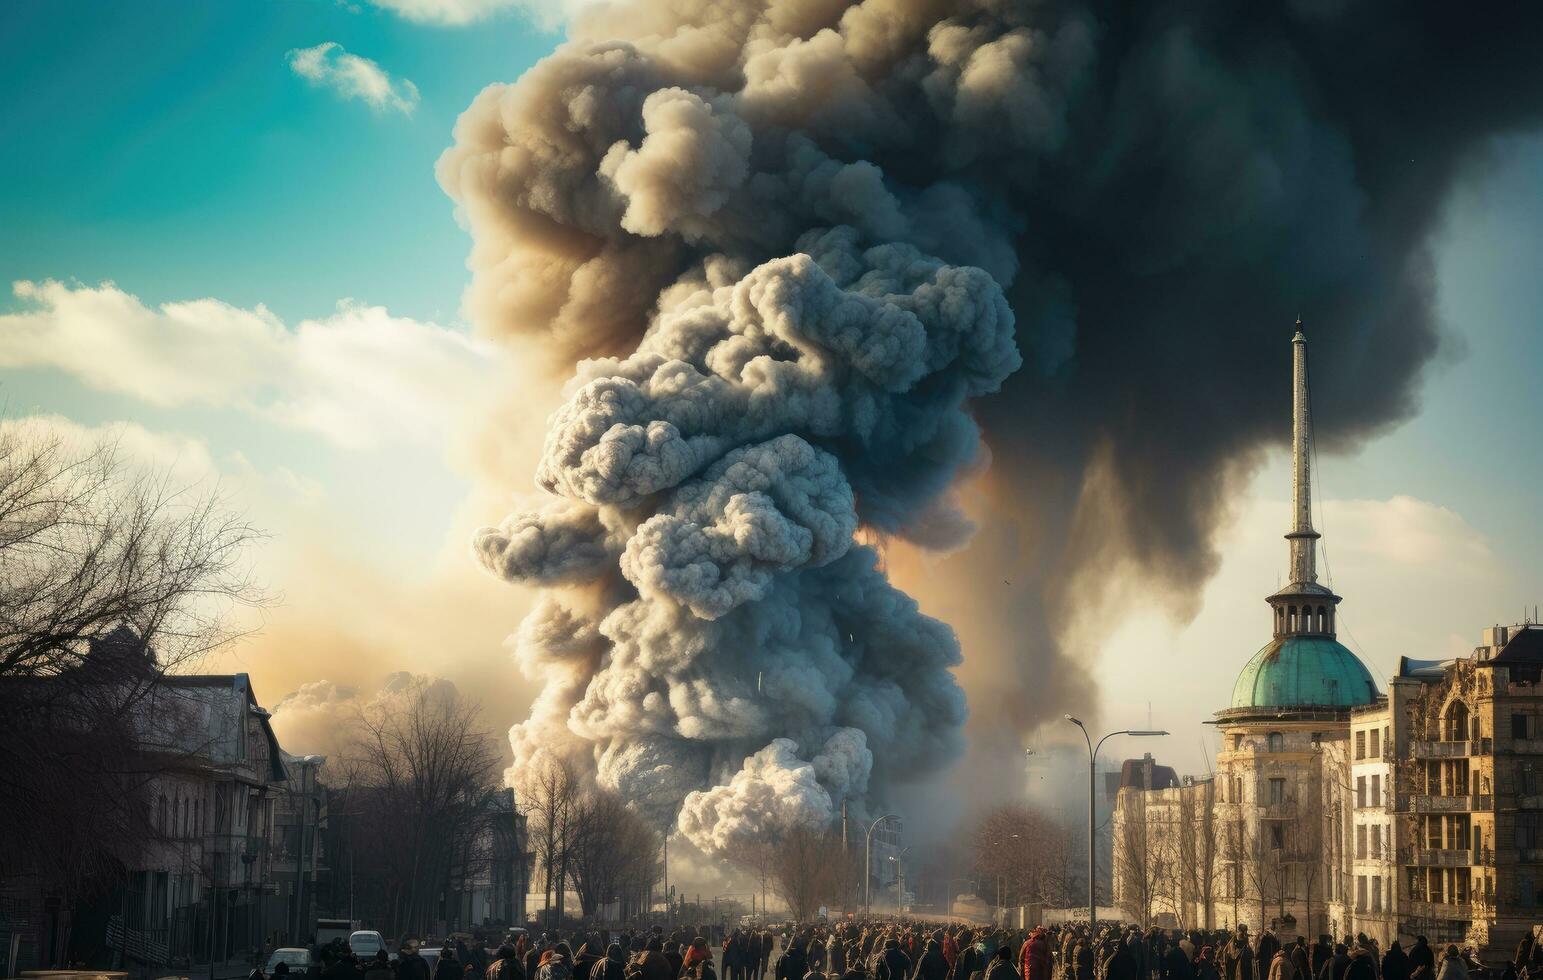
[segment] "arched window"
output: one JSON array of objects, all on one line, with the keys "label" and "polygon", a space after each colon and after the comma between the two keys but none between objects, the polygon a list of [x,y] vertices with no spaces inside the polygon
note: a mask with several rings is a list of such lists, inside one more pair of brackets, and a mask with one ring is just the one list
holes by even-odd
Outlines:
[{"label": "arched window", "polygon": [[1295,605],[1289,607],[1287,621],[1287,632],[1298,632],[1298,611]]},{"label": "arched window", "polygon": [[1327,624],[1327,612],[1325,606],[1319,606],[1317,609],[1317,632],[1324,633],[1329,632]]},{"label": "arched window", "polygon": [[1267,737],[1267,746],[1270,753],[1283,751],[1284,745],[1284,738],[1282,733],[1278,732],[1270,732]]},{"label": "arched window", "polygon": [[1443,739],[1447,741],[1463,741],[1468,739],[1468,711],[1466,706],[1461,700],[1454,700],[1447,709],[1444,727]]}]

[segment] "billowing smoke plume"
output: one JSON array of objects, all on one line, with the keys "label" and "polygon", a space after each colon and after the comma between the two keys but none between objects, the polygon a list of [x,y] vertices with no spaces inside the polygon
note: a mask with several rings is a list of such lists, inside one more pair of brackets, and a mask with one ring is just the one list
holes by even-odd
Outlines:
[{"label": "billowing smoke plume", "polygon": [[[1319,433],[1341,446],[1406,417],[1438,340],[1428,242],[1449,187],[1494,135],[1536,123],[1543,98],[1535,7],[1306,0],[1266,8],[1225,2],[1128,4],[998,0],[638,0],[594,10],[572,27],[569,42],[514,83],[487,88],[463,116],[438,172],[475,236],[468,309],[489,332],[539,341],[559,371],[578,370],[567,403],[553,420],[538,482],[566,502],[483,535],[478,550],[500,575],[573,587],[549,596],[522,629],[519,656],[545,683],[532,720],[514,732],[518,767],[538,749],[589,755],[599,778],[670,814],[694,791],[681,822],[702,844],[722,846],[719,826],[772,786],[798,786],[811,821],[848,793],[873,799],[957,752],[964,706],[949,673],[959,654],[952,634],[884,581],[873,550],[851,544],[855,526],[931,548],[959,546],[970,527],[950,504],[950,487],[985,464],[975,417],[991,449],[983,532],[938,575],[969,643],[964,676],[992,675],[973,704],[979,740],[1011,739],[1091,689],[1065,631],[1118,573],[1167,589],[1182,616],[1215,563],[1209,538],[1231,490],[1285,430],[1287,340],[1299,312],[1313,343]],[[867,783],[822,774],[814,761],[844,729],[864,732],[873,760]]]},{"label": "billowing smoke plume", "polygon": [[582,362],[566,403],[552,418],[537,482],[563,501],[480,532],[475,548],[488,568],[511,579],[553,585],[592,584],[600,593],[587,604],[552,596],[529,615],[516,642],[524,668],[545,683],[532,718],[514,732],[516,771],[544,751],[588,755],[599,780],[667,821],[685,804],[679,827],[699,846],[711,850],[774,823],[826,824],[840,802],[854,796],[860,808],[870,780],[929,770],[959,752],[964,699],[948,670],[960,661],[955,636],[885,581],[873,550],[853,541],[861,522],[901,534],[933,510],[954,478],[981,455],[978,430],[963,408],[968,399],[995,391],[1020,362],[1013,340],[1013,319],[998,284],[979,268],[949,266],[902,243],[862,248],[853,229],[839,228],[800,238],[796,254],[764,263],[735,281],[674,292],[630,357]]}]

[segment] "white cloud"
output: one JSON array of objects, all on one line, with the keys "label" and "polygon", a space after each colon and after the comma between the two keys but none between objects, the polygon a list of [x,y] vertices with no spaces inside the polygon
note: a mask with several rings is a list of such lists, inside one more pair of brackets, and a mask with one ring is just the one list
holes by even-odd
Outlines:
[{"label": "white cloud", "polygon": [[390,315],[384,308],[344,302],[329,318],[304,320],[291,329],[262,305],[246,310],[210,298],[150,307],[109,282],[96,287],[24,280],[13,285],[23,310],[0,316],[0,367],[50,367],[66,372],[93,388],[128,395],[157,406],[239,407],[295,428],[314,431],[345,447],[362,448],[405,438],[427,444],[443,442],[492,382],[492,353],[460,331]]},{"label": "white cloud", "polygon": [[395,78],[375,61],[349,53],[337,43],[328,41],[309,48],[292,49],[287,55],[289,65],[296,74],[317,85],[329,88],[345,99],[359,99],[378,111],[397,111],[410,116],[419,102],[419,91],[412,81],[402,78]]},{"label": "white cloud", "polygon": [[558,27],[583,7],[595,5],[599,0],[369,0],[372,4],[380,8],[390,10],[411,21],[448,26],[461,26],[516,9],[524,11],[532,20],[549,30]]}]

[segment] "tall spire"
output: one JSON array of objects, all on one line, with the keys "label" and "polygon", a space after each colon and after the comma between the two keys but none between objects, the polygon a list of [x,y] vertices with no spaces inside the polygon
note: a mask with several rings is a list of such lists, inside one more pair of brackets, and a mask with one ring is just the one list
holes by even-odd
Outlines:
[{"label": "tall spire", "polygon": [[1312,527],[1310,472],[1311,449],[1306,340],[1298,317],[1293,340],[1293,459],[1293,528],[1286,536],[1289,543],[1291,583],[1296,584],[1312,584],[1317,582],[1315,562],[1316,541],[1320,536]]}]

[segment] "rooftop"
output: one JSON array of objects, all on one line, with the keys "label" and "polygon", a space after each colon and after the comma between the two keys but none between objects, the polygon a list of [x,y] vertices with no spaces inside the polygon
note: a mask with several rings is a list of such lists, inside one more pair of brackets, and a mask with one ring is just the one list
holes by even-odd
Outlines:
[{"label": "rooftop", "polygon": [[1258,708],[1319,708],[1342,709],[1376,702],[1379,692],[1371,673],[1352,652],[1328,635],[1298,635],[1278,636],[1255,654],[1241,672],[1235,684],[1231,706],[1235,709]]}]

